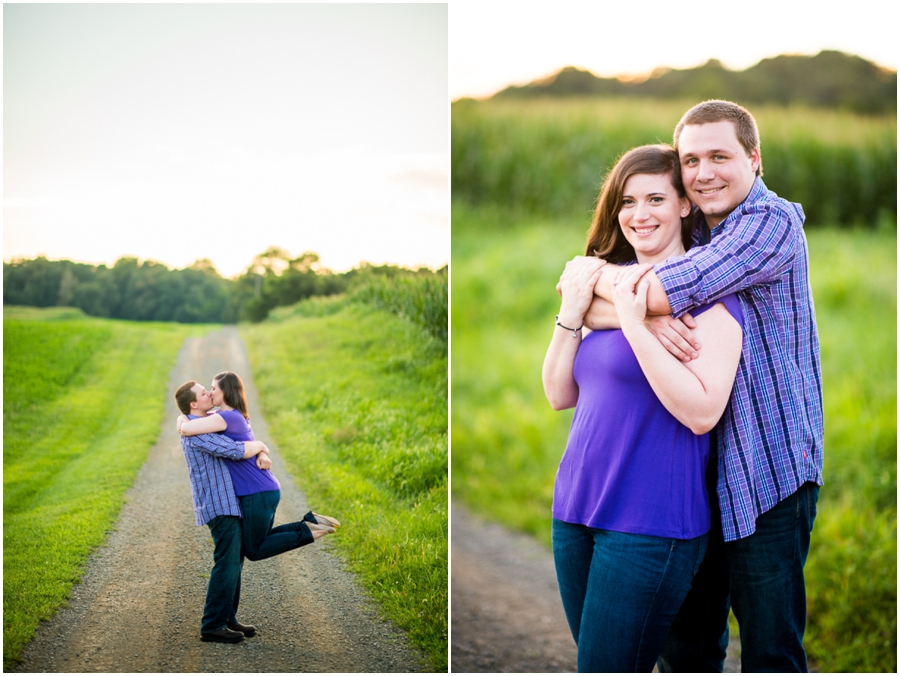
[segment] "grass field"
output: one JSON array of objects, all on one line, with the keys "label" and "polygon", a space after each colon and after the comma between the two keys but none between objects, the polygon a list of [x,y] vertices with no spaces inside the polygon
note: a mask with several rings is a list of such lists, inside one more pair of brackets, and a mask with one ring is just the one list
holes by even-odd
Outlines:
[{"label": "grass field", "polygon": [[[372,596],[429,656],[436,672],[447,669],[447,329],[422,328],[435,309],[423,300],[422,288],[434,290],[434,279],[422,278],[419,285],[403,283],[395,297],[382,288],[378,299],[390,312],[344,298],[312,301],[274,312],[272,321],[243,328],[273,439],[312,503],[345,523],[334,543]],[[211,327],[96,320],[68,308],[39,309],[6,307],[4,323],[4,666],[10,668],[40,620],[52,617],[79,578],[88,555],[102,542],[119,514],[123,497],[157,437],[166,399],[169,373],[184,339]],[[413,293],[421,312],[398,296]],[[141,405],[133,406],[135,382],[140,384]]]},{"label": "grass field", "polygon": [[[821,343],[825,402],[825,478],[807,571],[810,617],[806,639],[807,650],[821,671],[896,671],[896,235],[892,231],[822,229],[808,231],[812,278]],[[532,533],[549,545],[550,510],[555,472],[565,444],[572,412],[553,412],[543,396],[540,369],[560,303],[554,288],[566,260],[580,253],[588,221],[530,217],[512,223],[502,208],[473,209],[454,202],[453,220],[451,473],[453,490],[470,508],[512,527]]]},{"label": "grass field", "polygon": [[408,632],[412,641],[428,652],[435,672],[447,670],[447,562],[447,345],[422,327],[384,311],[336,300],[315,301],[276,313],[270,323],[241,327],[270,434],[310,503],[345,523],[333,543],[389,617]]},{"label": "grass field", "polygon": [[[72,585],[79,580],[88,554],[101,544],[120,511],[125,491],[129,488],[159,433],[171,365],[184,338],[203,329],[171,324],[142,324],[86,318],[77,311],[65,308],[41,309],[4,307],[4,472],[3,476],[4,532],[4,669],[10,666],[41,620],[50,618],[69,595]],[[140,406],[131,405],[135,383],[140,383]]]}]

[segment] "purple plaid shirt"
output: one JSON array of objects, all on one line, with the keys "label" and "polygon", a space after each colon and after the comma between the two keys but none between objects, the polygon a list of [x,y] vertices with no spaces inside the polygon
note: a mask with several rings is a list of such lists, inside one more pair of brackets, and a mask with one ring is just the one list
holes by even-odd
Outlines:
[{"label": "purple plaid shirt", "polygon": [[[187,464],[197,525],[201,527],[217,516],[227,515],[242,517],[239,501],[235,495],[230,474],[223,459],[239,460],[244,458],[244,443],[231,440],[222,434],[202,434],[194,436],[181,436],[181,443]],[[189,416],[192,420],[197,416]]]},{"label": "purple plaid shirt", "polygon": [[[745,201],[711,231],[712,243],[692,249],[684,255],[654,266],[676,317],[728,294],[738,292],[745,316],[743,350],[731,398],[717,427],[718,447],[718,493],[725,542],[743,538],[755,532],[757,517],[793,493],[807,480],[822,485],[823,449],[823,409],[819,347],[812,294],[809,283],[807,243],[802,228],[804,216],[801,206],[777,197],[758,177]],[[697,213],[698,224],[705,226],[702,214]]]}]

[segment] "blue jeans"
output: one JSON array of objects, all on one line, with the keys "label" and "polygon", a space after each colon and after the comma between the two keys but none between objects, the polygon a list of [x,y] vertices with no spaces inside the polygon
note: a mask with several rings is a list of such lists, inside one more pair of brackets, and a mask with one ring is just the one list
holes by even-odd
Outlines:
[{"label": "blue jeans", "polygon": [[242,522],[243,532],[243,552],[248,560],[257,561],[281,554],[311,543],[314,539],[307,524],[303,521],[286,524],[273,528],[275,513],[280,501],[280,490],[272,490],[239,497],[243,516]]},{"label": "blue jeans", "polygon": [[820,486],[807,482],[791,495],[757,518],[756,531],[748,537],[728,543],[723,542],[719,519],[715,519],[707,557],[700,569],[692,589],[673,624],[658,664],[659,672],[722,672],[728,640],[728,611],[732,607],[740,627],[742,672],[806,672],[808,668],[803,643],[806,620],[806,599],[803,569],[807,558]]},{"label": "blue jeans", "polygon": [[704,557],[707,535],[688,540],[682,540],[614,532],[553,520],[553,550],[560,593],[569,625],[578,648],[578,672],[622,672],[651,671],[665,640],[670,625],[691,586],[691,581]]},{"label": "blue jeans", "polygon": [[244,557],[241,552],[242,541],[241,530],[241,519],[235,516],[218,516],[208,522],[214,544],[214,565],[210,574],[206,600],[201,626],[201,633],[207,633],[219,630],[235,623],[240,596],[241,574]]}]

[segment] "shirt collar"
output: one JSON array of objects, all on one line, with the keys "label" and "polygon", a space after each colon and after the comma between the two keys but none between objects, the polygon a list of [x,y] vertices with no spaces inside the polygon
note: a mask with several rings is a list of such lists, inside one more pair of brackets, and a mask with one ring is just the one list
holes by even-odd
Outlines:
[{"label": "shirt collar", "polygon": [[745,200],[740,204],[724,219],[716,226],[711,230],[711,235],[715,236],[721,232],[725,225],[737,219],[739,215],[743,210],[742,208],[744,204],[751,203],[758,201],[768,193],[767,189],[762,181],[761,177],[757,176]]}]

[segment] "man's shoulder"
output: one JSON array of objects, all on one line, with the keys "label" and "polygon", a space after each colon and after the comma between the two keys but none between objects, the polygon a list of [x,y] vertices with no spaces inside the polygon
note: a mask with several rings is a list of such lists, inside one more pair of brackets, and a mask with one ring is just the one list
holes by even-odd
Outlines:
[{"label": "man's shoulder", "polygon": [[763,214],[773,216],[795,226],[802,226],[805,216],[801,205],[781,197],[766,187],[761,178],[757,178],[750,192],[745,200],[737,210],[736,216],[746,215],[751,216]]}]

